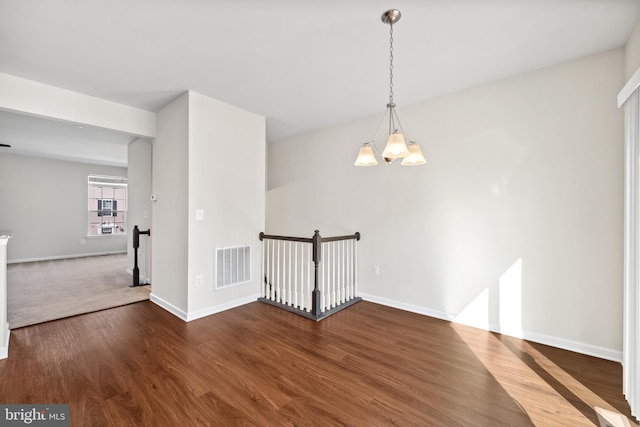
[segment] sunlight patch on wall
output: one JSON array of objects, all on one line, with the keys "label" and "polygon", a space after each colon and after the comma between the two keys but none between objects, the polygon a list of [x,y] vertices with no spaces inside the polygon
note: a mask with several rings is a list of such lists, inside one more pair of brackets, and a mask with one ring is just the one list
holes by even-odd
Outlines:
[{"label": "sunlight patch on wall", "polygon": [[522,337],[522,258],[520,258],[499,278],[499,322],[500,332],[511,336]]},{"label": "sunlight patch on wall", "polygon": [[489,288],[485,288],[454,318],[453,322],[489,330]]}]

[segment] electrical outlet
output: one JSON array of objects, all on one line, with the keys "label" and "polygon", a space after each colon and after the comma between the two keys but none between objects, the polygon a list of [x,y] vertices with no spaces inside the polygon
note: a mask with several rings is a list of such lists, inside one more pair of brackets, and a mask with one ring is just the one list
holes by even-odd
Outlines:
[{"label": "electrical outlet", "polygon": [[82,238],[84,239],[80,239],[80,244],[84,245],[85,243],[86,245],[86,239]]},{"label": "electrical outlet", "polygon": [[197,209],[196,212],[196,220],[204,220],[204,210],[202,209]]},{"label": "electrical outlet", "polygon": [[196,275],[195,281],[195,285],[198,286],[202,286],[204,280],[203,275]]},{"label": "electrical outlet", "polygon": [[380,274],[380,267],[378,266],[374,266],[373,269],[373,275],[375,276],[379,276]]}]

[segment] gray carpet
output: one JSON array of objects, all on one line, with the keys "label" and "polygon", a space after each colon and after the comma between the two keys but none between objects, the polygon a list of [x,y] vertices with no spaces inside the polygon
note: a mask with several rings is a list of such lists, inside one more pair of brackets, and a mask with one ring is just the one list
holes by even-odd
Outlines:
[{"label": "gray carpet", "polygon": [[126,254],[111,255],[9,264],[7,268],[7,316],[11,329],[128,304],[149,299],[150,286],[131,288],[132,277],[126,272],[127,262]]}]

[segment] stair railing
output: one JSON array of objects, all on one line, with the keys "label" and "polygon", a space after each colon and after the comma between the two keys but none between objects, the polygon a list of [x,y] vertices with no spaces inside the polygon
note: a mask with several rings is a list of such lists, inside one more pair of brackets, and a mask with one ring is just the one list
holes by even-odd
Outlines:
[{"label": "stair railing", "polygon": [[315,320],[319,320],[345,308],[361,300],[358,296],[357,263],[357,243],[360,239],[360,233],[349,235],[324,238],[317,229],[312,238],[269,235],[260,232],[259,238],[263,243],[261,296],[258,300]]}]

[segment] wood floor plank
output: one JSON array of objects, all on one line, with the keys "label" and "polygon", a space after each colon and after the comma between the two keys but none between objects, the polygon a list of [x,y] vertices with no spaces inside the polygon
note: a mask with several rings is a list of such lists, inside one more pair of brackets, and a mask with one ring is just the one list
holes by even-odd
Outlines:
[{"label": "wood floor plank", "polygon": [[186,323],[148,301],[28,327],[12,331],[9,358],[0,362],[0,403],[70,403],[72,426],[218,426],[225,425],[289,426],[591,426],[598,425],[599,407],[629,417],[629,409],[621,393],[622,372],[619,364],[365,302],[361,302],[318,323],[258,302]]}]

